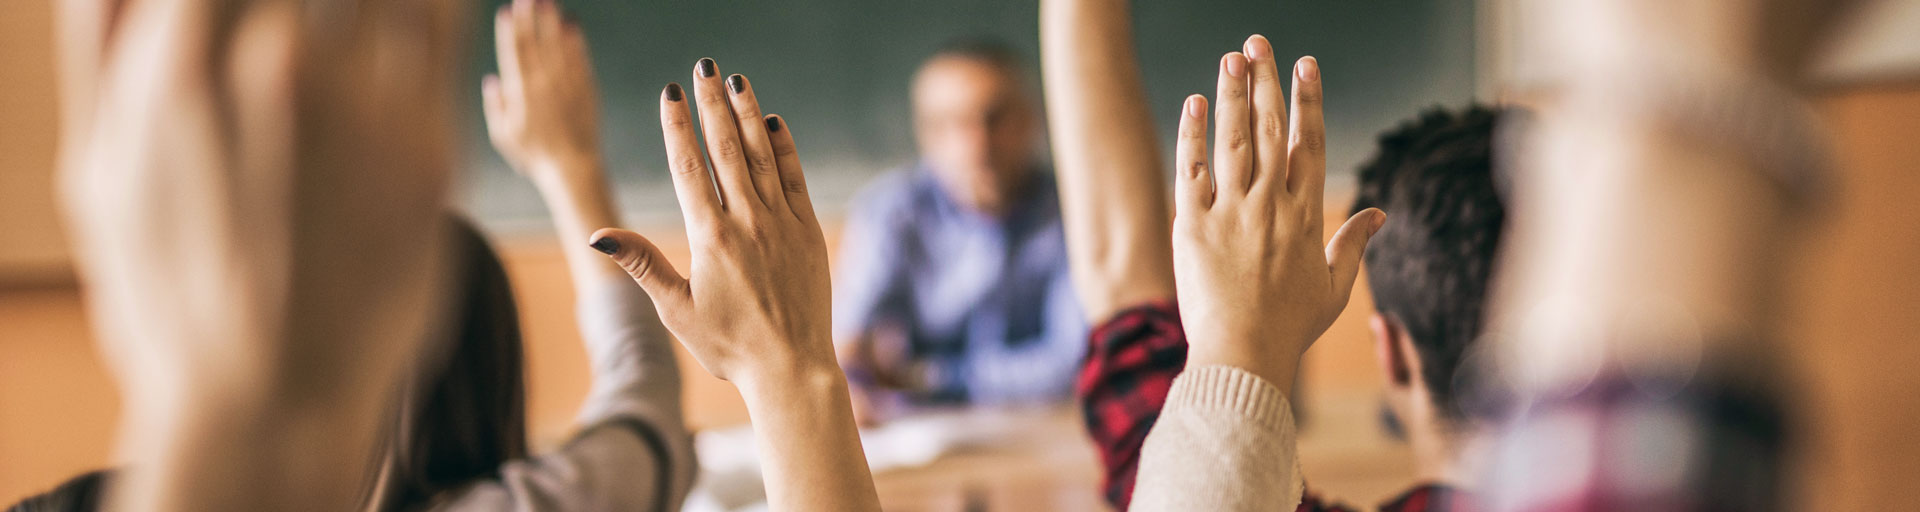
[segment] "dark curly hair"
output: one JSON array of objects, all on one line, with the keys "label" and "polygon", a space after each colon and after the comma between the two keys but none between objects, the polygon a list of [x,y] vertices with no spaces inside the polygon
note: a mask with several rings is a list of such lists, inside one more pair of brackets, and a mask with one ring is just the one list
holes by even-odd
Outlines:
[{"label": "dark curly hair", "polygon": [[1359,168],[1354,213],[1373,206],[1388,212],[1390,220],[1373,236],[1363,259],[1376,309],[1406,330],[1420,356],[1425,381],[1437,406],[1454,419],[1466,418],[1469,411],[1462,403],[1462,380],[1456,378],[1464,358],[1481,334],[1487,289],[1506,221],[1506,206],[1493,171],[1493,143],[1499,121],[1510,113],[1473,105],[1457,112],[1436,107],[1378,137],[1378,152]]}]

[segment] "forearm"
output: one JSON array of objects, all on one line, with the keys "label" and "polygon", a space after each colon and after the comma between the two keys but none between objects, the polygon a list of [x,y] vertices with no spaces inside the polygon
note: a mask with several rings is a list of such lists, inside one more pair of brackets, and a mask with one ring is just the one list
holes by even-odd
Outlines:
[{"label": "forearm", "polygon": [[601,228],[619,226],[619,209],[614,199],[599,156],[592,155],[535,164],[552,168],[525,170],[534,180],[552,220],[556,238],[561,246],[576,288],[598,280],[628,280],[627,274],[614,263],[588,246],[590,233]]},{"label": "forearm", "polygon": [[1042,60],[1046,96],[1066,239],[1076,291],[1087,318],[1095,323],[1128,306],[1171,299],[1174,295],[1168,213],[1161,157],[1134,50],[1126,0],[1047,0],[1042,3]]},{"label": "forearm", "polygon": [[845,378],[837,369],[823,365],[817,368],[786,368],[735,380],[746,403],[755,433],[771,509],[788,511],[879,511],[877,496],[855,426]]}]

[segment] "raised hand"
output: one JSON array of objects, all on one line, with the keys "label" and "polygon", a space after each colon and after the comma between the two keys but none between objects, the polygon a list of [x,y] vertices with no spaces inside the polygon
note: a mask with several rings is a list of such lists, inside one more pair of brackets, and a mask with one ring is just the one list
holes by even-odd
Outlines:
[{"label": "raised hand", "polygon": [[127,406],[119,451],[131,467],[115,487],[116,505],[156,510],[344,509],[353,507],[378,441],[377,427],[396,384],[425,343],[436,311],[446,186],[451,176],[451,83],[456,50],[457,3],[441,0],[329,2],[191,0],[140,2],[74,0],[60,3],[65,126],[61,166],[62,199],[96,331]]},{"label": "raised hand", "polygon": [[600,157],[598,99],[591,62],[583,33],[577,25],[566,19],[554,1],[516,0],[496,13],[494,25],[499,74],[485,77],[482,90],[483,110],[492,144],[516,170],[539,181],[557,177],[551,175],[573,171],[597,171]]},{"label": "raised hand", "polygon": [[611,254],[652,297],[666,325],[712,375],[735,381],[768,372],[837,371],[830,339],[830,287],[824,239],[811,207],[792,136],[779,116],[763,116],[744,76],[735,75],[722,82],[711,59],[702,59],[694,84],[708,151],[703,151],[688,99],[678,84],[670,84],[661,95],[661,118],[673,180],[682,207],[694,260],[690,280],[677,272],[650,241],[624,229],[594,232],[593,246]]},{"label": "raised hand", "polygon": [[1183,322],[1190,345],[1189,367],[1218,364],[1237,366],[1264,378],[1284,391],[1289,391],[1301,354],[1328,328],[1346,304],[1355,281],[1366,242],[1385,220],[1385,213],[1372,208],[1352,216],[1323,248],[1325,148],[1320,71],[1314,58],[1305,56],[1293,65],[1291,118],[1271,45],[1262,36],[1252,36],[1241,51],[1222,57],[1217,87],[1216,126],[1212,156],[1207,156],[1207,100],[1198,94],[1187,98],[1181,113],[1176,151],[1176,214],[1173,231],[1174,269]]},{"label": "raised hand", "polygon": [[825,243],[808,196],[794,141],[782,117],[763,115],[747,78],[737,74],[722,80],[712,59],[700,60],[693,81],[706,148],[703,152],[685,92],[676,84],[669,85],[660,97],[661,118],[673,180],[686,222],[693,260],[688,278],[673,269],[653,243],[630,231],[605,228],[593,234],[592,246],[612,256],[652,298],[666,326],[710,374],[734,382],[746,400],[763,458],[770,505],[777,510],[877,510],[877,500],[854,427],[845,378],[836,364],[830,336],[830,289]]}]

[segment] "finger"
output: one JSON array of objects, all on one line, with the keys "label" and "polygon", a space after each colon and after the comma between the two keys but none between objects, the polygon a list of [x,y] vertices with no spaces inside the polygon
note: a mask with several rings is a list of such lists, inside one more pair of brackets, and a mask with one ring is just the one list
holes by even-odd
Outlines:
[{"label": "finger", "polygon": [[[69,133],[81,133],[89,123],[82,121],[90,118],[96,98],[97,81],[105,61],[105,54],[113,38],[114,29],[124,0],[67,0],[54,2],[59,41],[58,49],[63,125]],[[66,140],[79,140],[78,135],[69,135]]]},{"label": "finger", "polygon": [[670,83],[663,92],[660,101],[661,121],[670,172],[682,211],[690,228],[709,229],[722,209],[714,188],[714,183],[706,163],[683,90],[678,83]]},{"label": "finger", "polygon": [[[562,36],[563,19],[562,14],[556,2],[551,0],[541,0],[535,2],[532,10],[532,17],[534,21],[534,36],[538,42]],[[553,48],[554,45],[542,44],[546,48]]]},{"label": "finger", "polygon": [[743,75],[733,74],[726,79],[727,90],[731,93],[730,100],[744,148],[744,156],[750,180],[759,200],[772,211],[781,211],[788,208],[785,200],[780,177],[769,137],[768,126],[751,84]]},{"label": "finger", "polygon": [[1222,57],[1217,86],[1215,112],[1215,137],[1213,150],[1212,169],[1215,173],[1216,200],[1244,196],[1253,174],[1252,143],[1250,129],[1250,110],[1247,81],[1248,65],[1246,57],[1238,52],[1231,52]]},{"label": "finger", "polygon": [[1344,299],[1349,296],[1358,274],[1366,247],[1371,238],[1384,225],[1387,215],[1377,208],[1370,208],[1356,214],[1343,224],[1325,248],[1325,252],[1332,276],[1332,283],[1336,294]]},{"label": "finger", "polygon": [[506,114],[506,101],[501,90],[501,81],[499,75],[489,75],[483,77],[481,90],[483,107],[483,117],[490,139],[498,146],[507,139],[507,124],[510,118]]},{"label": "finger", "polygon": [[516,45],[516,32],[511,12],[511,6],[503,6],[496,12],[494,25],[496,58],[498,62],[502,92],[509,98],[522,98],[523,85],[520,55]]},{"label": "finger", "polygon": [[279,193],[292,188],[289,176],[283,170],[293,166],[295,148],[297,75],[296,70],[300,29],[300,14],[295,4],[278,2],[260,4],[242,15],[235,30],[234,43],[229,49],[228,61],[224,67],[226,90],[231,92],[233,106],[230,111],[236,128],[234,133],[242,135],[247,143],[238,148],[238,156],[246,185],[252,191],[264,191],[268,195],[246,194],[242,197],[279,197]]},{"label": "finger", "polygon": [[1177,199],[1176,216],[1202,213],[1211,207],[1213,196],[1213,185],[1209,170],[1206,139],[1207,127],[1206,98],[1198,94],[1189,96],[1184,103],[1180,117],[1176,147],[1176,193]]},{"label": "finger", "polygon": [[639,234],[624,229],[602,228],[590,235],[589,246],[607,255],[633,278],[636,283],[649,295],[657,306],[664,309],[678,307],[691,297],[687,281],[671,264],[657,246]]},{"label": "finger", "polygon": [[1261,35],[1253,35],[1245,44],[1246,55],[1249,60],[1252,114],[1254,169],[1250,190],[1286,191],[1287,161],[1287,112],[1282,73],[1278,69],[1270,42]]},{"label": "finger", "polygon": [[756,196],[745,162],[743,145],[740,138],[738,125],[717,69],[717,65],[711,58],[702,58],[696,65],[694,81],[695,96],[699,104],[700,125],[704,134],[708,154],[727,211],[746,214],[764,206]]},{"label": "finger", "polygon": [[541,66],[540,62],[537,13],[533,0],[514,0],[509,8],[512,33],[512,51],[520,65]]},{"label": "finger", "polygon": [[[1325,130],[1322,114],[1322,84],[1316,58],[1309,56],[1298,59],[1293,76],[1293,99],[1288,162],[1288,188],[1296,193],[1315,198],[1310,201],[1323,201],[1326,158]],[[1318,203],[1313,203],[1313,207],[1318,211]]]},{"label": "finger", "polygon": [[817,221],[810,197],[806,180],[797,151],[797,147],[791,133],[791,127],[779,115],[767,115],[764,124],[769,136],[785,201],[792,213],[798,218],[809,225],[817,225]]}]

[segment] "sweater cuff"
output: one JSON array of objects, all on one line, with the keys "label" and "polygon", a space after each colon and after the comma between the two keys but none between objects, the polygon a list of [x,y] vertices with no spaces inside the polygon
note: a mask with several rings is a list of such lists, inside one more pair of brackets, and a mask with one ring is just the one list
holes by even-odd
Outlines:
[{"label": "sweater cuff", "polygon": [[1285,396],[1277,387],[1257,376],[1236,367],[1221,365],[1209,365],[1187,369],[1175,380],[1168,395],[1165,407],[1169,409],[1182,407],[1206,409],[1224,409],[1243,416],[1261,427],[1276,431],[1292,428],[1291,409]]}]

